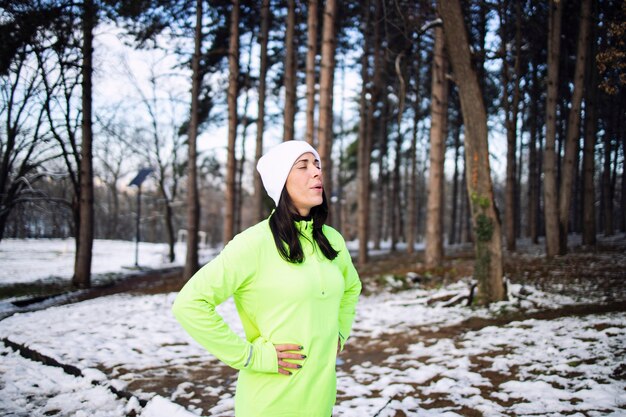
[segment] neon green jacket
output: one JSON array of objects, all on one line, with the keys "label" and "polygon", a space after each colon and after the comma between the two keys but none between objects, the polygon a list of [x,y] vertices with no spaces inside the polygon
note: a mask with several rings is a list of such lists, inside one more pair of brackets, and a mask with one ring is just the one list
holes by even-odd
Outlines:
[{"label": "neon green jacket", "polygon": [[[237,417],[330,417],[336,397],[336,381],[335,366],[338,337],[342,348],[350,333],[361,284],[341,234],[329,226],[324,226],[323,232],[339,255],[331,262],[312,241],[312,221],[298,221],[297,225],[305,258],[302,264],[292,264],[282,259],[277,251],[267,219],[236,236],[219,255],[195,274],[178,294],[173,306],[173,314],[193,338],[224,363],[240,371],[235,395],[235,412]],[[274,345],[288,343],[303,346],[301,353],[308,357],[302,361],[294,361],[302,365],[302,369],[290,369],[292,376],[279,374],[277,356]],[[235,334],[215,311],[215,307],[232,295],[246,335],[245,340]]]}]

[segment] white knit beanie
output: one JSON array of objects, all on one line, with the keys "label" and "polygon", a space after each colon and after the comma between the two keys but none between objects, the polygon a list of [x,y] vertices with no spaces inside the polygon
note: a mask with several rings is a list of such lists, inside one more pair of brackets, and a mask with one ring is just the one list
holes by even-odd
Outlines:
[{"label": "white knit beanie", "polygon": [[257,169],[261,177],[264,187],[268,194],[274,201],[277,207],[283,189],[290,171],[296,160],[302,155],[306,153],[312,153],[320,162],[321,169],[321,159],[317,151],[311,145],[304,141],[298,140],[291,140],[282,143],[272,148],[260,158],[257,165]]}]

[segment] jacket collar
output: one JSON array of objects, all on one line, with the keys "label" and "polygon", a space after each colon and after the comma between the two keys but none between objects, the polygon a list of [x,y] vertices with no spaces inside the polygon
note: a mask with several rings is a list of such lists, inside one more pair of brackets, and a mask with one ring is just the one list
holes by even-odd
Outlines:
[{"label": "jacket collar", "polygon": [[301,217],[295,221],[296,228],[297,228],[300,233],[304,234],[311,235],[313,230],[313,220],[310,216],[308,217]]}]

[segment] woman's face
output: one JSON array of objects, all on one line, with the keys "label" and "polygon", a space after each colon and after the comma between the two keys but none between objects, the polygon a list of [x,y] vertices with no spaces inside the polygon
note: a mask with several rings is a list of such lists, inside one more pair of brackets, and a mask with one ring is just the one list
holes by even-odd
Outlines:
[{"label": "woman's face", "polygon": [[320,166],[320,161],[316,159],[312,153],[305,153],[298,158],[292,167],[286,181],[286,189],[297,210],[301,216],[309,216],[310,209],[323,203],[323,199],[322,195],[323,189],[323,184]]}]

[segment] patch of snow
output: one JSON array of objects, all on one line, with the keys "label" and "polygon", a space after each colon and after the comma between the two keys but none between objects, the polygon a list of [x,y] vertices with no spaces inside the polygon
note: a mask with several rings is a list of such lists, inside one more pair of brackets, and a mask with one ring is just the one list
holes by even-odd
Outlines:
[{"label": "patch of snow", "polygon": [[[41,280],[53,280],[66,281],[72,278],[74,266],[75,243],[74,239],[3,239],[0,243],[0,262],[3,266],[0,270],[0,286],[15,283],[26,283]],[[93,244],[92,265],[92,273],[94,277],[94,283],[98,282],[98,275],[128,271],[134,267],[135,259],[135,242],[96,239]],[[170,263],[168,258],[169,248],[167,244],[157,243],[139,242],[139,265],[143,268],[159,268],[183,265],[185,259],[186,247],[184,243],[175,244],[176,262]],[[218,253],[220,248],[201,248],[199,255],[202,262],[206,262]]]}]

